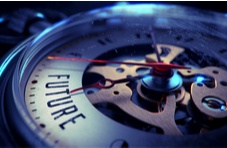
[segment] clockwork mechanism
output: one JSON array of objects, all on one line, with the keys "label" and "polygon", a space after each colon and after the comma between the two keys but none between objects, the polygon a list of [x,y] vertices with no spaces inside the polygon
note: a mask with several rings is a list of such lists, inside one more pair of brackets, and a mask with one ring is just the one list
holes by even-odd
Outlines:
[{"label": "clockwork mechanism", "polygon": [[[224,90],[226,86],[223,78],[225,74],[225,71],[216,67],[196,68],[190,69],[189,64],[195,62],[183,51],[188,49],[181,48],[176,46],[163,44],[158,45],[158,55],[149,45],[139,45],[131,47],[124,47],[124,49],[135,52],[137,49],[141,54],[141,49],[146,49],[139,59],[139,54],[134,54],[138,57],[134,60],[133,56],[123,56],[118,53],[116,59],[123,59],[123,62],[119,65],[96,65],[92,64],[86,71],[83,78],[85,92],[91,103],[95,105],[97,109],[111,118],[123,124],[149,132],[154,132],[173,135],[192,134],[198,133],[201,134],[225,125],[225,119],[224,114],[226,107]],[[188,61],[183,64],[189,67],[185,67],[178,65],[167,65],[172,62],[177,63],[178,55],[180,58],[183,54]],[[98,58],[104,59],[109,53],[113,59],[115,50],[107,53]],[[92,77],[96,83],[90,85],[87,81]],[[217,89],[217,84],[220,92],[215,95],[211,91]],[[158,64],[157,59],[162,60],[158,66],[149,66],[149,64]],[[103,63],[115,63],[112,61],[106,61]],[[78,88],[72,92],[74,92],[78,92]],[[116,83],[124,83],[120,84],[113,85]],[[153,51],[150,54],[149,50]],[[173,69],[179,69],[177,71]]]},{"label": "clockwork mechanism", "polygon": [[16,57],[6,59],[2,65],[12,73],[2,72],[1,78],[5,78],[1,86],[4,91],[3,98],[4,119],[8,132],[12,133],[12,138],[16,145],[48,146],[65,147],[75,146],[80,147],[96,146],[101,147],[192,146],[222,146],[226,144],[223,138],[227,129],[226,125],[227,121],[227,91],[227,63],[226,59],[227,35],[226,16],[218,13],[210,12],[204,13],[200,10],[172,5],[144,4],[130,4],[128,5],[118,5],[95,10],[79,15],[73,16],[47,29],[39,35],[29,39],[13,50],[9,57]]}]

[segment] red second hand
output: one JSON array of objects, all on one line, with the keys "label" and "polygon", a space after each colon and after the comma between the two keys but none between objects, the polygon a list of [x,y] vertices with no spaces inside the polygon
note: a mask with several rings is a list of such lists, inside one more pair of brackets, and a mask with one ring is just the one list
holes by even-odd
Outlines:
[{"label": "red second hand", "polygon": [[174,69],[191,69],[190,67],[186,67],[181,65],[173,64],[169,64],[160,62],[150,63],[144,63],[128,62],[111,61],[107,60],[95,60],[91,59],[77,58],[57,57],[59,56],[48,56],[48,59],[55,60],[63,60],[70,61],[87,62],[95,63],[108,64],[121,64],[132,65],[145,66],[157,68],[164,71],[167,70],[176,68]]}]

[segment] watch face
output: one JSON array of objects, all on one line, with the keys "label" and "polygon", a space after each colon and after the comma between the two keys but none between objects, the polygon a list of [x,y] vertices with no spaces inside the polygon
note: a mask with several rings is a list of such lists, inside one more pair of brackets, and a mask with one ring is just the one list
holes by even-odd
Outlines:
[{"label": "watch face", "polygon": [[227,111],[226,107],[227,85],[227,54],[226,17],[221,14],[210,12],[204,12],[195,9],[169,5],[135,4],[131,5],[115,6],[95,10],[80,15],[76,15],[49,28],[39,35],[21,44],[16,50],[20,52],[20,56],[15,65],[14,71],[8,81],[8,86],[5,90],[5,106],[7,128],[12,132],[16,140],[19,136],[26,144],[36,146],[79,147],[97,146],[102,147],[167,146],[185,146],[185,144],[192,146],[201,146],[210,145],[215,146],[224,144],[223,136],[227,129],[226,124]]}]

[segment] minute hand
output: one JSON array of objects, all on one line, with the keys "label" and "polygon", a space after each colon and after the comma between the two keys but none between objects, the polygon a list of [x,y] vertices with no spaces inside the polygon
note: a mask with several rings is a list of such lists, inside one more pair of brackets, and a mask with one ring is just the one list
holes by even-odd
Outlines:
[{"label": "minute hand", "polygon": [[70,61],[87,62],[95,63],[106,64],[121,64],[132,65],[143,66],[152,67],[165,70],[168,69],[190,69],[190,67],[186,67],[181,65],[173,64],[169,64],[161,62],[144,63],[132,62],[122,62],[118,61],[104,60],[91,59],[79,58],[70,58],[64,57],[52,56],[48,56],[48,59],[55,60],[63,60]]}]

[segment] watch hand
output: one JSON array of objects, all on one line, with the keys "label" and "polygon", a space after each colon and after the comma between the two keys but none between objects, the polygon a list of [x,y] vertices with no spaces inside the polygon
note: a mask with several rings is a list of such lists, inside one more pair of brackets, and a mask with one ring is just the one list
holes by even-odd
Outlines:
[{"label": "watch hand", "polygon": [[161,71],[166,71],[172,69],[191,69],[190,67],[186,67],[181,65],[173,64],[169,64],[161,62],[144,63],[130,62],[122,62],[116,61],[104,60],[100,60],[94,59],[96,60],[91,59],[79,58],[70,58],[64,57],[52,56],[48,56],[48,59],[55,60],[63,60],[70,61],[87,62],[95,63],[108,64],[122,64],[131,65],[146,66],[155,68]]},{"label": "watch hand", "polygon": [[151,36],[153,43],[153,47],[155,50],[155,51],[157,58],[158,63],[159,62],[163,62],[160,57],[160,55],[157,48],[156,44],[155,35],[154,37],[154,33],[155,32],[151,31]]},{"label": "watch hand", "polygon": [[148,75],[147,73],[146,75],[142,75],[131,77],[125,78],[114,80],[107,78],[102,79],[97,82],[90,85],[85,86],[71,90],[70,93],[71,94],[81,90],[84,89],[93,87],[101,89],[107,89],[112,87],[116,84],[123,83],[127,82],[132,81],[143,78],[144,76]]}]

